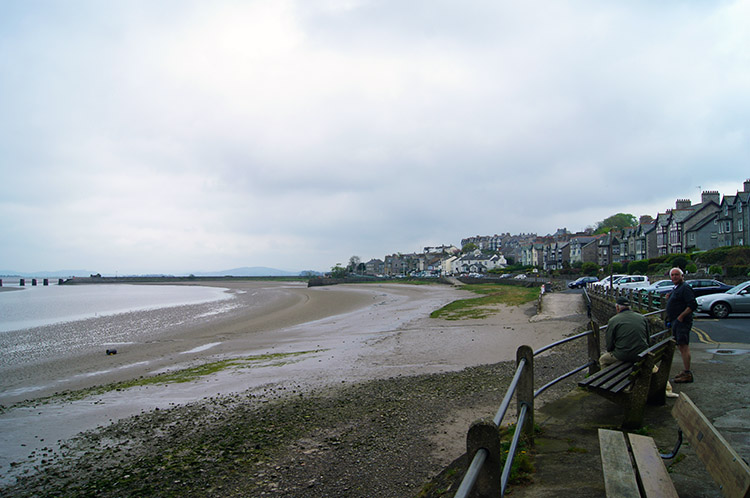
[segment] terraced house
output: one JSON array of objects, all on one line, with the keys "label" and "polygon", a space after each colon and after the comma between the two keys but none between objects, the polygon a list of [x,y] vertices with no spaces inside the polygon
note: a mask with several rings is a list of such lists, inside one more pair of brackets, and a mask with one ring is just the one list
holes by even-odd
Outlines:
[{"label": "terraced house", "polygon": [[472,272],[481,273],[507,265],[505,255],[524,265],[547,270],[555,270],[587,262],[595,262],[600,266],[648,259],[663,255],[713,249],[722,246],[750,246],[750,179],[744,181],[742,190],[733,195],[722,195],[717,191],[702,191],[700,203],[693,205],[690,199],[677,199],[674,208],[658,214],[655,219],[648,215],[641,216],[638,225],[598,235],[591,235],[590,231],[572,234],[565,229],[558,229],[555,234],[539,237],[533,234],[478,236],[461,239],[462,248],[471,242],[480,249],[461,255],[459,249],[450,245],[425,247],[423,254],[395,254],[384,257],[384,261],[372,260],[366,264],[366,272],[371,274],[406,275],[424,271],[433,274],[465,273]]},{"label": "terraced house", "polygon": [[716,223],[718,227],[718,238],[719,246],[750,245],[750,220],[748,212],[748,201],[750,197],[750,180],[745,180],[742,191],[730,196],[724,196],[720,206],[719,213]]}]

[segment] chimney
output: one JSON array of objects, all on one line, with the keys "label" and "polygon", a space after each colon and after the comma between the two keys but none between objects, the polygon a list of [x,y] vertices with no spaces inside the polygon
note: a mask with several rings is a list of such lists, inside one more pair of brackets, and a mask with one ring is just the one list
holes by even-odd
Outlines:
[{"label": "chimney", "polygon": [[691,200],[687,199],[677,199],[676,202],[676,209],[685,209],[691,207]]},{"label": "chimney", "polygon": [[745,179],[743,191],[746,192],[750,192],[750,179],[746,180]]},{"label": "chimney", "polygon": [[[702,203],[706,203],[712,201],[716,203],[716,204],[720,204],[720,195],[718,191],[702,191]],[[749,187],[750,181],[745,182],[745,188]]]}]

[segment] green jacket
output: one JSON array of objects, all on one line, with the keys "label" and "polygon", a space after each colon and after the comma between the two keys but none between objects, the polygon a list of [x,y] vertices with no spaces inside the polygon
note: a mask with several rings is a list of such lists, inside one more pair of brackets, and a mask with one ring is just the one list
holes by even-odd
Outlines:
[{"label": "green jacket", "polygon": [[609,320],[606,332],[606,350],[614,355],[618,360],[634,362],[638,360],[638,354],[649,347],[649,327],[647,319],[641,314],[629,309],[625,309],[618,313]]}]

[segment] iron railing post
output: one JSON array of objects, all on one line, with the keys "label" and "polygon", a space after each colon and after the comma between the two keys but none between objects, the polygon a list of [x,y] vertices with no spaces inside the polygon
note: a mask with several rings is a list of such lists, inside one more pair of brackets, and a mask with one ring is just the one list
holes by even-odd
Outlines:
[{"label": "iron railing post", "polygon": [[478,470],[475,484],[469,495],[471,497],[501,497],[502,456],[499,429],[492,419],[484,418],[476,421],[472,424],[467,435],[467,456],[472,460],[476,453],[483,450],[487,453],[482,465]]},{"label": "iron railing post", "polygon": [[592,375],[600,370],[600,367],[598,362],[600,355],[600,333],[598,324],[592,320],[590,323],[591,325],[592,334],[587,337],[588,355],[591,365],[589,368],[589,375]]},{"label": "iron railing post", "polygon": [[532,348],[526,345],[521,345],[517,351],[517,365],[525,360],[522,374],[520,378],[516,395],[517,403],[517,413],[521,415],[523,404],[527,405],[528,409],[528,424],[524,424],[524,435],[528,437],[529,443],[533,446],[534,411],[534,373],[533,364],[534,352]]}]

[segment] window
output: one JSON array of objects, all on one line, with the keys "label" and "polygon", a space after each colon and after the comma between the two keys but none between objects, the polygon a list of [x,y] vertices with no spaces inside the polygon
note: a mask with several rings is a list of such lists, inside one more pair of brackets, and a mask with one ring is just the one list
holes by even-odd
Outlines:
[{"label": "window", "polygon": [[743,222],[742,218],[739,218],[737,221],[737,230],[738,232],[742,232],[743,230]]},{"label": "window", "polygon": [[731,233],[731,221],[726,221],[725,223],[724,232],[727,233]]}]

